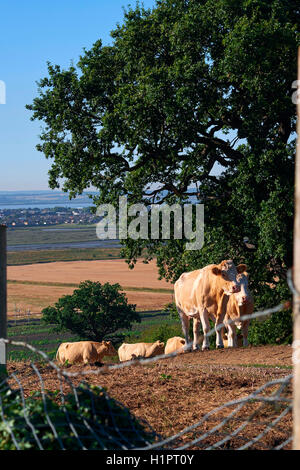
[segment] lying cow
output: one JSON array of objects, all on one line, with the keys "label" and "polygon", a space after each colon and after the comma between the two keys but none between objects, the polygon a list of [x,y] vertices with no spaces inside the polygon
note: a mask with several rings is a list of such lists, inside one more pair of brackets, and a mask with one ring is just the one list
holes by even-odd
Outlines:
[{"label": "lying cow", "polygon": [[[243,274],[238,274],[237,279],[241,289],[240,292],[230,296],[227,305],[227,311],[224,319],[224,323],[228,331],[227,338],[228,336],[228,347],[239,347],[236,328],[241,328],[243,337],[243,346],[248,346],[248,329],[250,320],[243,321],[243,316],[252,314],[254,310],[254,304],[253,297],[249,289],[248,280],[248,272],[241,273]],[[234,321],[234,323],[227,323],[230,321]]]},{"label": "lying cow", "polygon": [[166,344],[164,353],[167,354],[169,354],[177,351],[179,353],[183,353],[184,351],[184,347],[186,343],[184,338],[178,337],[173,337],[168,339]]},{"label": "lying cow", "polygon": [[124,343],[119,347],[118,352],[120,362],[141,358],[148,358],[164,354],[164,343],[159,341],[154,342],[156,343],[142,343],[130,344]]},{"label": "lying cow", "polygon": [[213,264],[209,265],[201,269],[186,273],[183,273],[175,283],[174,288],[176,308],[180,316],[187,349],[190,341],[189,334],[189,322],[192,317],[193,321],[193,349],[199,349],[199,328],[201,320],[204,336],[202,350],[209,349],[209,337],[207,336],[210,329],[209,319],[214,321],[216,329],[216,344],[217,348],[223,348],[223,342],[221,332],[218,326],[222,324],[226,313],[227,305],[230,296],[240,291],[240,286],[237,281],[237,274],[245,271],[246,266],[242,264],[236,267],[232,260],[226,260],[217,265]]},{"label": "lying cow", "polygon": [[71,364],[80,363],[86,364],[91,363],[101,362],[104,356],[113,356],[117,354],[117,352],[110,341],[95,342],[93,341],[79,341],[81,342],[66,343],[62,343],[57,350],[56,359],[60,364],[65,364],[66,361]]}]

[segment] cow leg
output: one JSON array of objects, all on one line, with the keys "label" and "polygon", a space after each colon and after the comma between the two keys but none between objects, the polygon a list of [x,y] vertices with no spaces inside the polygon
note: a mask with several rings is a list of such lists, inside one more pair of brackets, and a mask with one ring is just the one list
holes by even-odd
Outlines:
[{"label": "cow leg", "polygon": [[199,335],[200,319],[196,317],[194,317],[193,320],[193,350],[196,350],[200,349],[199,342]]},{"label": "cow leg", "polygon": [[224,324],[224,320],[227,309],[228,299],[230,298],[226,295],[223,295],[222,299],[218,306],[218,309],[216,317],[215,327],[216,335],[216,348],[220,348],[218,349],[224,348],[224,346],[222,336],[222,329],[221,325]]},{"label": "cow leg", "polygon": [[243,346],[246,347],[249,345],[248,340],[248,335],[249,321],[246,321],[242,323],[242,327],[243,341]]},{"label": "cow leg", "polygon": [[190,319],[182,310],[177,307],[177,310],[179,314],[181,322],[183,334],[185,339],[185,343],[184,350],[186,351],[191,350],[191,344],[190,346],[191,340],[189,336],[189,325]]},{"label": "cow leg", "polygon": [[200,317],[203,331],[204,338],[203,336],[202,350],[209,350],[210,346],[209,337],[207,336],[210,330],[210,327],[208,313],[206,309],[205,309],[200,313]]},{"label": "cow leg", "polygon": [[[217,315],[215,326],[216,336],[216,347],[220,349],[224,348],[224,346],[222,336],[222,328],[219,326],[224,323],[222,322],[224,321],[225,313],[221,313]],[[228,347],[229,345],[229,340],[228,342]]]},{"label": "cow leg", "polygon": [[227,325],[228,331],[228,347],[237,347],[237,339],[236,328],[235,324],[231,323]]}]

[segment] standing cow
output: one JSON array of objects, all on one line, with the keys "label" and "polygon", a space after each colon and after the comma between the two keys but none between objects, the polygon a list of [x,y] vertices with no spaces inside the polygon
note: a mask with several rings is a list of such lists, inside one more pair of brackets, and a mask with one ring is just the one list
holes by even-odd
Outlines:
[{"label": "standing cow", "polygon": [[219,265],[213,264],[209,265],[201,269],[182,274],[179,279],[175,282],[174,289],[176,307],[181,319],[183,333],[185,338],[186,344],[190,343],[189,332],[189,322],[192,317],[193,321],[193,349],[199,349],[199,328],[201,320],[204,336],[202,350],[209,349],[209,337],[207,336],[210,329],[209,319],[214,321],[216,329],[216,344],[217,348],[224,348],[221,332],[218,326],[223,322],[226,312],[229,296],[240,291],[240,287],[237,281],[237,274],[245,271],[246,266],[242,264],[236,267],[232,260],[224,260]]},{"label": "standing cow", "polygon": [[[240,292],[230,296],[227,306],[227,310],[224,322],[228,331],[228,347],[238,347],[238,342],[236,328],[241,328],[243,337],[243,346],[248,346],[248,329],[250,320],[243,320],[243,316],[252,314],[254,310],[254,304],[253,297],[249,289],[248,280],[248,272],[244,272],[237,275],[237,280],[240,287]],[[228,321],[232,321],[229,324]]]}]

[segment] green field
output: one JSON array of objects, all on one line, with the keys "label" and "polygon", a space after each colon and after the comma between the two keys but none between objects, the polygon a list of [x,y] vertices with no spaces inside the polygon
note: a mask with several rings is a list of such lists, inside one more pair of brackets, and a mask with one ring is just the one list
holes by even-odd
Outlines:
[{"label": "green field", "polygon": [[[29,248],[21,251],[17,250],[7,252],[7,261],[8,265],[21,265],[52,262],[59,261],[82,261],[97,260],[120,259],[120,248],[117,242],[109,240],[108,246],[94,247],[84,247],[80,248],[72,246],[73,243],[79,243],[99,241],[96,234],[95,225],[64,224],[60,225],[40,227],[10,228],[7,231],[7,241],[8,247],[25,245]],[[61,243],[70,243],[70,247],[64,248],[56,246]],[[38,245],[39,249],[30,249],[30,245]]]},{"label": "green field", "polygon": [[82,261],[97,260],[116,259],[120,259],[120,248],[109,247],[111,248],[85,248],[49,250],[32,250],[9,252],[7,254],[7,265],[21,265],[52,262],[59,261]]},{"label": "green field", "polygon": [[7,232],[7,241],[9,245],[23,245],[38,244],[42,245],[51,243],[52,244],[70,242],[70,243],[92,241],[98,241],[95,225],[85,225],[67,224],[62,226],[61,225],[38,227],[16,228],[9,228]]},{"label": "green field", "polygon": [[[58,347],[61,342],[70,341],[77,341],[87,338],[81,338],[69,332],[56,333],[51,325],[46,325],[39,319],[29,320],[19,320],[15,321],[11,320],[8,325],[8,339],[27,343],[33,346],[37,349],[46,353],[50,359],[54,359]],[[172,334],[177,331],[180,335],[181,327],[179,322],[171,318],[166,313],[159,312],[141,312],[141,323],[134,323],[132,330],[121,330],[117,333],[122,333],[125,337],[126,342],[153,341],[159,328],[172,328]],[[43,360],[41,356],[22,346],[8,345],[8,361],[14,361]],[[111,362],[118,362],[118,357],[112,358],[104,358],[104,361]],[[118,342],[114,347],[118,347]]]}]

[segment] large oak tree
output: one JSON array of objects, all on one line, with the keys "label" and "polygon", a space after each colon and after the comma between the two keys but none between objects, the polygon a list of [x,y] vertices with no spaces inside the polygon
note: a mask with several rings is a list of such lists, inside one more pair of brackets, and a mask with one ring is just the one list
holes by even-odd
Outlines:
[{"label": "large oak tree", "polygon": [[[120,195],[127,195],[130,202],[159,203],[184,202],[193,194],[205,207],[205,245],[200,251],[186,251],[185,240],[127,240],[124,246],[124,254],[132,264],[145,248],[147,258],[156,257],[161,275],[173,282],[182,272],[230,257],[248,264],[258,304],[272,303],[288,294],[286,287],[286,272],[292,261],[295,106],[292,102],[292,83],[296,78],[297,47],[300,43],[300,12],[297,0],[158,0],[151,11],[138,5],[125,11],[123,22],[112,31],[112,45],[104,46],[100,40],[82,54],[77,65],[64,70],[58,65],[48,65],[48,76],[39,81],[38,95],[28,107],[33,112],[32,119],[41,120],[44,124],[38,149],[53,162],[49,175],[49,184],[52,189],[60,186],[73,197],[92,186],[100,190],[94,204],[111,202],[117,204]],[[271,290],[265,282],[273,283],[277,288]],[[245,244],[244,237],[248,237],[252,245]]]}]

